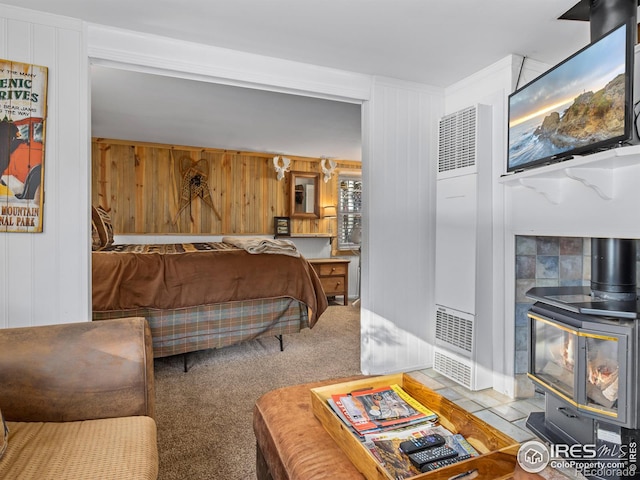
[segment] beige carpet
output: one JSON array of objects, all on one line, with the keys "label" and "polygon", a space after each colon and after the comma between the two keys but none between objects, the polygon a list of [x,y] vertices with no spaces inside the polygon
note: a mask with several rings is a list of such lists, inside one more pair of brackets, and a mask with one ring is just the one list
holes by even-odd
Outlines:
[{"label": "beige carpet", "polygon": [[188,358],[189,372],[183,373],[182,356],[155,360],[155,365],[158,442],[160,461],[160,480],[197,480],[201,479],[234,480],[255,479],[255,439],[252,427],[252,412],[255,401],[265,392],[284,386],[360,374],[360,323],[359,307],[331,306],[322,316],[314,328],[284,337],[284,351],[280,353],[278,340],[274,337],[267,337],[227,348],[191,353]]}]

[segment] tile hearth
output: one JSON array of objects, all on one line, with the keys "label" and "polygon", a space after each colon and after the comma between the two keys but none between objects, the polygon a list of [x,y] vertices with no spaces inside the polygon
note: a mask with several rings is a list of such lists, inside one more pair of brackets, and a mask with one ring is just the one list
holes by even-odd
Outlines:
[{"label": "tile hearth", "polygon": [[[544,411],[544,395],[536,393],[533,397],[515,400],[492,389],[487,389],[479,391],[471,391],[431,369],[408,372],[409,374],[425,385],[504,433],[520,443],[535,439],[535,435],[527,429],[526,424],[527,417],[531,412]],[[548,467],[539,474],[548,480],[585,480],[583,476],[573,471],[565,471],[559,472]]]}]

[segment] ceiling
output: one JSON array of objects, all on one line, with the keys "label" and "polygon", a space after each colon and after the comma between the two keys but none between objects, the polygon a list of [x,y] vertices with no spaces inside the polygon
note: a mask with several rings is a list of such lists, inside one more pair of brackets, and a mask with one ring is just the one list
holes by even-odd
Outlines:
[{"label": "ceiling", "polygon": [[295,156],[335,158],[349,160],[361,160],[361,120],[360,105],[251,89],[93,66],[91,70],[91,98],[92,136],[145,142],[263,152]]},{"label": "ceiling", "polygon": [[248,0],[3,0],[2,3],[83,19],[92,23],[107,25],[237,50],[362,73],[380,75],[445,87],[513,53],[524,55],[553,65],[589,42],[589,27],[587,22],[556,20],[575,4],[575,0]]},{"label": "ceiling", "polygon": [[[360,73],[386,76],[441,87],[447,87],[511,54],[522,55],[553,65],[589,43],[589,22],[557,19],[576,4],[576,0],[491,0],[483,2],[472,0],[7,0],[1,3],[78,18],[89,22]],[[154,83],[139,76],[144,74],[93,67],[92,94],[93,136],[226,148],[258,150],[301,155],[360,159],[360,106],[329,101],[158,77]],[[162,92],[182,81],[182,92],[198,94],[191,104],[186,96],[173,106]],[[121,98],[115,86],[145,81],[145,94]],[[132,108],[136,101],[155,102],[162,99],[165,108],[159,113],[148,104]],[[299,140],[298,144],[281,142],[280,135]],[[131,111],[147,112],[144,118],[131,118]],[[201,108],[203,95],[207,110]],[[318,140],[312,147],[310,136]]]}]

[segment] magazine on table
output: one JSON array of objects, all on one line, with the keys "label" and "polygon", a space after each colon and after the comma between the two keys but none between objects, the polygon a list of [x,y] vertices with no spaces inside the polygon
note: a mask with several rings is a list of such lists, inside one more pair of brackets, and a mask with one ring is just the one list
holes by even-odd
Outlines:
[{"label": "magazine on table", "polygon": [[357,437],[362,441],[363,441],[366,435],[388,431],[395,431],[399,429],[415,427],[420,428],[433,425],[432,421],[421,419],[416,419],[400,424],[393,424],[385,426],[375,426],[374,428],[366,429],[362,429],[362,424],[358,430],[353,424],[352,420],[343,413],[343,408],[339,407],[332,398],[328,399],[328,403],[334,412],[342,421],[345,426]]},{"label": "magazine on table", "polygon": [[404,480],[421,474],[420,470],[415,467],[411,462],[408,456],[403,453],[399,448],[400,443],[405,440],[396,438],[385,440],[374,440],[372,443],[375,450],[374,456],[392,478],[396,480]]},{"label": "magazine on table", "polygon": [[360,435],[370,432],[382,431],[391,428],[397,428],[418,423],[432,422],[437,420],[437,415],[432,411],[414,399],[396,384],[382,387],[332,395],[329,403],[344,422],[350,426]]},{"label": "magazine on table", "polygon": [[393,479],[400,480],[410,478],[421,473],[411,462],[408,456],[401,451],[399,447],[402,442],[408,439],[433,434],[439,434],[445,438],[447,446],[457,451],[461,458],[467,455],[474,456],[480,455],[461,434],[454,434],[439,424],[399,430],[394,430],[366,435],[364,441],[366,447],[389,474]]},{"label": "magazine on table", "polygon": [[[399,451],[399,444],[403,441],[413,438],[417,438],[432,434],[439,434],[446,438],[453,434],[443,426],[426,423],[418,426],[366,434],[363,438],[363,444],[382,465],[386,464],[391,457],[401,454],[407,461],[400,464],[411,466],[411,464],[407,457]],[[388,453],[385,459],[380,451],[385,449]],[[377,443],[381,443],[381,448],[377,448]],[[414,469],[409,468],[409,471],[418,471]],[[396,470],[401,470],[397,466]]]}]

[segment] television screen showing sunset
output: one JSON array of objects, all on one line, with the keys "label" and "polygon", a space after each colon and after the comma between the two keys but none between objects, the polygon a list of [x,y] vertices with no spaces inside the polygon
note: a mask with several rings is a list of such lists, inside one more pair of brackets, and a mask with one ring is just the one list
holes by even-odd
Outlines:
[{"label": "television screen showing sunset", "polygon": [[593,145],[623,136],[625,132],[625,110],[627,81],[626,74],[627,27],[623,25],[516,92],[509,97],[509,129],[508,168],[512,170],[583,147]]}]

